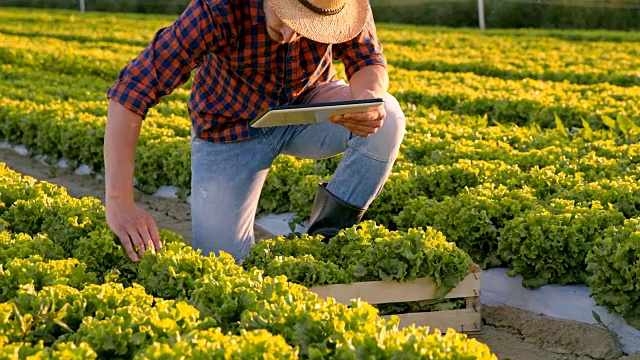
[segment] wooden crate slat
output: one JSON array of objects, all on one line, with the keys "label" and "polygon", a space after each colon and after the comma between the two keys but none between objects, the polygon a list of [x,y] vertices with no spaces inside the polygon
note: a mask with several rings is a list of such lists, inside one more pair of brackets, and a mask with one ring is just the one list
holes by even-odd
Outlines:
[{"label": "wooden crate slat", "polygon": [[[391,316],[398,316],[400,320],[399,327],[405,327],[411,325],[430,327],[432,333],[436,328],[445,333],[449,327],[459,332],[470,333],[481,332],[482,324],[480,299],[481,285],[481,276],[480,267],[474,264],[470,269],[470,273],[453,289],[444,298],[464,298],[466,303],[466,309],[414,313],[383,316],[387,319]],[[410,282],[386,281],[376,281],[320,286],[309,289],[323,298],[334,297],[337,301],[349,305],[352,299],[360,299],[371,304],[377,304],[405,302],[436,299],[437,287],[433,278],[420,278]]]},{"label": "wooden crate slat", "polygon": [[[441,330],[442,333],[446,332],[448,328],[452,328],[459,332],[471,333],[481,331],[482,321],[480,310],[477,311],[472,308],[468,309],[452,310],[392,315],[400,318],[400,327],[402,328],[413,324],[417,326],[430,326],[430,333],[436,328]],[[391,316],[384,316],[388,320]]]},{"label": "wooden crate slat", "polygon": [[[311,291],[317,294],[322,298],[331,297],[344,304],[349,304],[351,300],[359,298],[371,304],[379,304],[399,302],[407,302],[423,300],[436,299],[437,287],[433,278],[420,278],[409,282],[385,281],[361,282],[349,284],[340,284],[321,286],[310,288]],[[479,296],[481,287],[481,272],[474,272],[469,274],[453,289],[444,298],[458,298]]]}]

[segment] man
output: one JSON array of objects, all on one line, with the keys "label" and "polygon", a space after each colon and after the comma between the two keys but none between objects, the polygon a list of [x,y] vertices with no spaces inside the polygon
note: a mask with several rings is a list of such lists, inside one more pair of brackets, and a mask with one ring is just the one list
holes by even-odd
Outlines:
[{"label": "man", "polygon": [[[157,32],[149,45],[121,71],[118,80],[108,91],[109,105],[104,147],[106,192],[106,213],[109,226],[119,238],[128,256],[135,262],[146,250],[154,251],[162,247],[155,224],[149,214],[136,206],[133,196],[133,177],[136,145],[142,121],[148,110],[174,89],[187,81],[192,70],[196,69],[188,107],[193,126],[191,146],[193,248],[202,249],[203,254],[228,252],[239,262],[246,256],[254,240],[253,227],[259,196],[269,168],[276,156],[281,154],[318,159],[345,153],[330,182],[319,186],[310,221],[309,234],[330,237],[342,229],[358,223],[369,205],[379,193],[397,156],[404,133],[405,119],[398,102],[387,93],[388,81],[386,62],[376,35],[368,0],[193,0],[173,24]],[[275,105],[337,101],[383,97],[385,104],[369,111],[338,116],[325,123],[253,129],[248,123],[265,109]],[[349,83],[336,81],[332,58],[343,60]]]}]

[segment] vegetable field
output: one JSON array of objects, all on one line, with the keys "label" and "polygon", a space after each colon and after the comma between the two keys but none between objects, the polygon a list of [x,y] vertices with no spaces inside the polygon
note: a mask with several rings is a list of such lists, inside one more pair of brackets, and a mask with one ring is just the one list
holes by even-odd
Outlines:
[{"label": "vegetable field", "polygon": [[[424,328],[399,329],[377,315],[398,311],[354,301],[351,308],[313,295],[305,287],[378,280],[408,280],[432,276],[444,292],[465,277],[473,262],[484,268],[507,266],[529,289],[548,284],[587,284],[595,301],[640,330],[640,48],[640,34],[615,32],[451,29],[379,24],[378,33],[389,61],[390,89],[404,107],[408,125],[400,157],[380,196],[367,213],[368,220],[327,242],[305,236],[259,242],[243,266],[236,266],[229,257],[202,257],[171,232],[163,231],[165,249],[158,254],[148,254],[137,264],[130,263],[106,224],[103,206],[94,198],[70,198],[65,189],[27,177],[0,165],[0,334],[0,357],[79,358],[179,358],[183,355],[255,359],[258,353],[274,358],[404,358],[492,358],[487,346],[458,333],[429,334]],[[64,157],[73,168],[85,164],[96,174],[104,172],[102,151],[107,104],[105,93],[122,67],[142,49],[158,28],[170,24],[173,18],[165,16],[33,11],[0,8],[0,140],[22,145],[51,164]],[[150,110],[139,140],[136,167],[136,186],[151,194],[164,185],[175,185],[182,200],[189,196],[190,179],[188,98],[190,81]],[[282,156],[272,165],[259,203],[259,215],[293,211],[302,219],[308,217],[318,181],[328,181],[340,157],[317,161]],[[456,303],[428,304],[434,309],[456,307]]]}]

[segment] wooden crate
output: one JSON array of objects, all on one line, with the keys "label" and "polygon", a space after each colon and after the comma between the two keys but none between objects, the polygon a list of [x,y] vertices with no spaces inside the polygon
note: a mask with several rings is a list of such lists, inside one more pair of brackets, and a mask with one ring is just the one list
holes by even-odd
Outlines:
[{"label": "wooden crate", "polygon": [[[419,326],[428,326],[432,329],[437,328],[444,332],[450,327],[459,332],[470,333],[480,332],[482,323],[480,302],[481,282],[481,272],[478,266],[474,264],[469,274],[454,288],[444,297],[447,299],[466,298],[466,305],[464,309],[401,314],[395,315],[400,318],[400,326],[403,327],[412,324]],[[361,282],[349,284],[339,284],[314,287],[309,289],[324,298],[329,296],[344,304],[350,304],[351,300],[358,298],[370,304],[382,304],[400,302],[407,302],[436,299],[437,287],[433,278],[421,278],[408,282],[384,281]]]}]

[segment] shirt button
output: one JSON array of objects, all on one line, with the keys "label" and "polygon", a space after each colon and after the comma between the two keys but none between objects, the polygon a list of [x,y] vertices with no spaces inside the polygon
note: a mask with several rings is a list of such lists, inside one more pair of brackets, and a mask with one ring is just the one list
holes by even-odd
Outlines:
[{"label": "shirt button", "polygon": [[288,60],[291,64],[292,63],[295,61],[295,58],[293,57],[289,57]]}]

